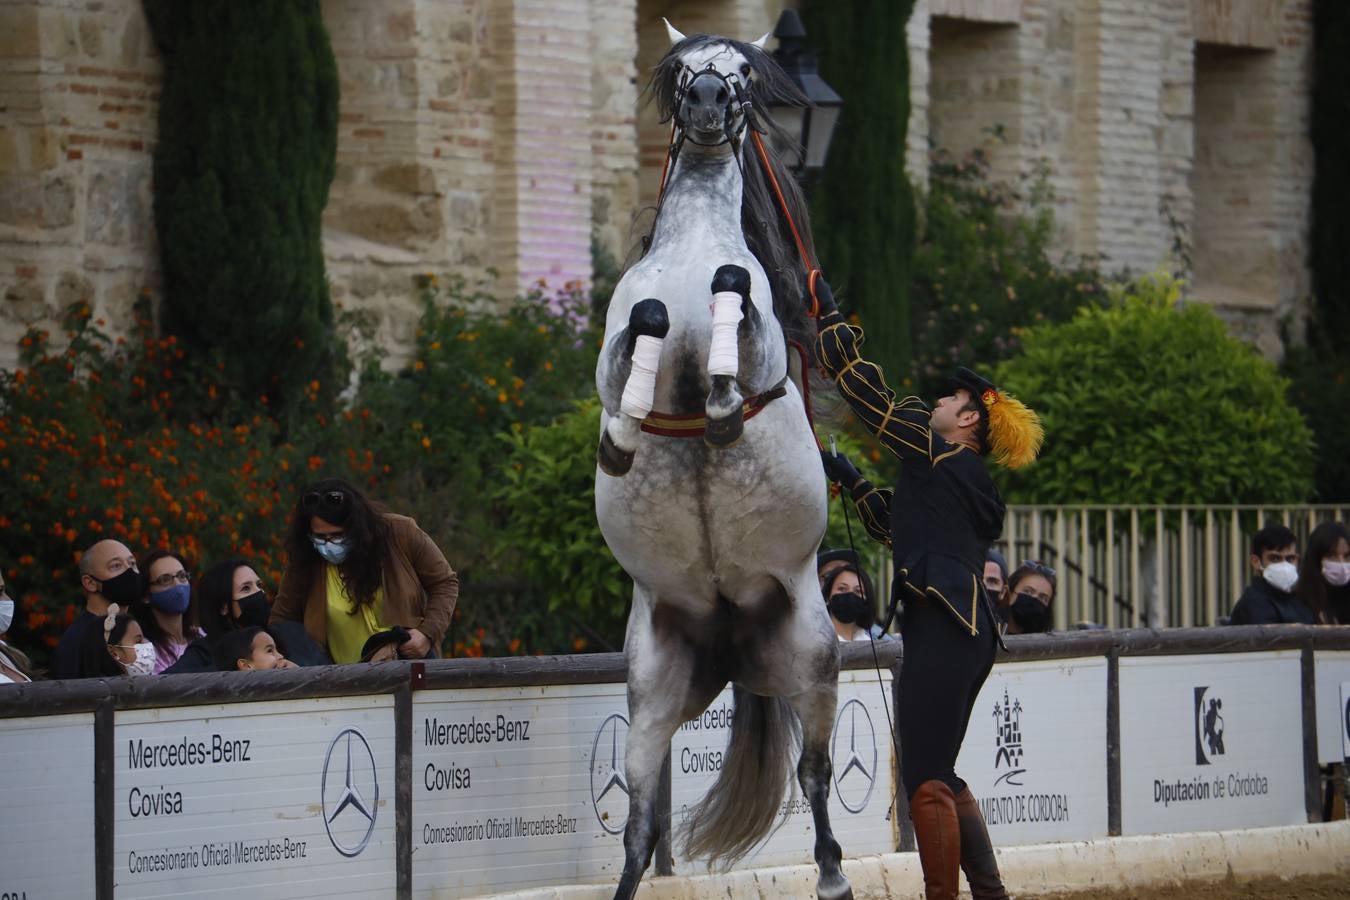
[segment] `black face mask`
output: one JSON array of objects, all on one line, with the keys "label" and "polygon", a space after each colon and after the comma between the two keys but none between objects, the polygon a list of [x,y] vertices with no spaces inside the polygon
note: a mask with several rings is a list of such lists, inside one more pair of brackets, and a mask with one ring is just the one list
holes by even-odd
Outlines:
[{"label": "black face mask", "polygon": [[868,603],[862,596],[856,593],[835,593],[828,598],[827,607],[831,615],[839,621],[848,624],[856,624],[864,619],[868,611]]},{"label": "black face mask", "polygon": [[1024,593],[1018,593],[1010,607],[1011,618],[1018,624],[1023,633],[1041,633],[1049,630],[1049,608],[1033,595]]},{"label": "black face mask", "polygon": [[265,594],[261,591],[257,591],[237,600],[240,611],[235,624],[240,628],[244,628],[256,626],[260,627],[267,626],[270,608]]},{"label": "black face mask", "polygon": [[118,604],[124,611],[129,610],[131,606],[141,595],[141,583],[140,574],[137,570],[129,568],[115,576],[100,582],[99,592],[108,602]]}]

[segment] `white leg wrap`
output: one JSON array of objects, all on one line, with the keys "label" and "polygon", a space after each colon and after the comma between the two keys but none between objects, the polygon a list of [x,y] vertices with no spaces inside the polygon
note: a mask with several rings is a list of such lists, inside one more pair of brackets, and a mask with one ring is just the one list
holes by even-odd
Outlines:
[{"label": "white leg wrap", "polygon": [[742,296],[735,292],[719,292],[714,295],[711,307],[713,320],[712,333],[708,362],[708,371],[710,375],[723,375],[736,376],[738,372],[738,354],[737,331],[742,317]]},{"label": "white leg wrap", "polygon": [[625,385],[620,404],[620,413],[644,420],[653,408],[657,372],[663,339],[639,334],[636,338],[632,359],[631,371]]}]

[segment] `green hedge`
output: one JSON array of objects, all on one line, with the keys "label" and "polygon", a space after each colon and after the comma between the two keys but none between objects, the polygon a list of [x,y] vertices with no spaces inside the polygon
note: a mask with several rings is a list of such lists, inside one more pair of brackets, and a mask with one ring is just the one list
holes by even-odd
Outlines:
[{"label": "green hedge", "polygon": [[1047,438],[1039,462],[1021,471],[1001,474],[1006,497],[1010,502],[1136,504],[1167,503],[1291,503],[1305,501],[1311,492],[1314,461],[1312,433],[1288,397],[1288,382],[1249,346],[1230,336],[1213,311],[1204,305],[1180,305],[1178,283],[1159,275],[1113,291],[1108,305],[1081,310],[1070,322],[1031,328],[1022,335],[1023,351],[998,368],[999,384],[1034,407],[1043,418]]},{"label": "green hedge", "polygon": [[336,65],[317,0],[145,0],[145,10],[164,65],[154,163],[154,207],[164,282],[163,328],[181,338],[187,351],[221,360],[226,381],[251,399],[265,394],[276,407],[300,397],[301,386],[317,380],[324,395],[339,390],[345,378],[342,342],[335,340],[320,237],[321,219],[335,168],[339,86]]}]

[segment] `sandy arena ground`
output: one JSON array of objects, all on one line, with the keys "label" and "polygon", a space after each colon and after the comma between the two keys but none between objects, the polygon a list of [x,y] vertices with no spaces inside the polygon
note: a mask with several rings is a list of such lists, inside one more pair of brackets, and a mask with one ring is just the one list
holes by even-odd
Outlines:
[{"label": "sandy arena ground", "polygon": [[1190,883],[1183,886],[1155,887],[1143,889],[1113,890],[1099,890],[1048,895],[1016,894],[1016,900],[1116,900],[1174,900],[1179,897],[1188,900],[1339,900],[1350,897],[1350,876],[1318,876],[1283,880],[1272,878],[1240,883],[1234,882]]}]

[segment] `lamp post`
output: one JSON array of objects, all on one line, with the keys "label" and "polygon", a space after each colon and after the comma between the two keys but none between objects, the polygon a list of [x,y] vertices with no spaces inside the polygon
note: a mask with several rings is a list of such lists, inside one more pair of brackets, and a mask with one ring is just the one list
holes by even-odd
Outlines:
[{"label": "lamp post", "polygon": [[801,183],[808,184],[814,181],[823,169],[842,105],[842,98],[819,76],[815,52],[805,46],[806,33],[796,9],[783,9],[773,33],[778,40],[778,47],[771,55],[812,104],[804,108],[785,105],[770,105],[768,113],[787,136],[787,141],[777,141],[776,151]]}]

